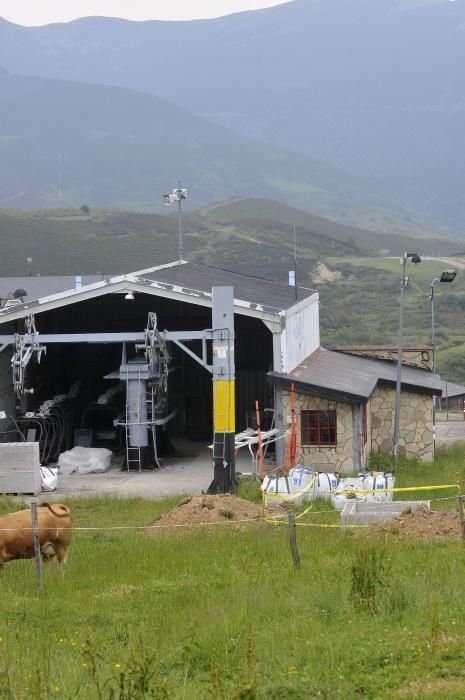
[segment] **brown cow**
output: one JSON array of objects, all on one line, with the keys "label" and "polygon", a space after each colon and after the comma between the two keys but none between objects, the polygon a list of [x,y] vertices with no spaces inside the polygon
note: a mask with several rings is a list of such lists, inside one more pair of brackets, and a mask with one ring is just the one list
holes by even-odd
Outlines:
[{"label": "brown cow", "polygon": [[[39,539],[42,558],[46,563],[56,555],[59,562],[64,565],[66,561],[67,550],[72,538],[73,525],[69,508],[62,504],[55,504],[41,503],[37,509],[38,515]],[[0,568],[7,562],[15,559],[30,558],[34,557],[34,548],[31,519],[31,510],[28,509],[3,515],[0,516]]]}]

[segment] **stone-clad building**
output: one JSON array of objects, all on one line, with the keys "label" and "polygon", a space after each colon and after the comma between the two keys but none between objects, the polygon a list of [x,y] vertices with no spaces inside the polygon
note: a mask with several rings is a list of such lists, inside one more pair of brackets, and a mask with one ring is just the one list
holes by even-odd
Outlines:
[{"label": "stone-clad building", "polygon": [[[352,472],[366,466],[370,452],[391,452],[393,444],[395,405],[396,362],[377,359],[319,348],[287,375],[271,371],[269,376],[282,400],[284,425],[289,424],[291,413],[291,383],[295,388],[295,412],[298,428],[298,453],[303,455],[305,464],[312,464],[321,469],[329,468],[344,472]],[[402,382],[400,420],[400,455],[415,456],[425,462],[432,461],[434,449],[433,434],[433,396],[441,394],[441,381],[429,370],[403,365],[402,370]]]}]

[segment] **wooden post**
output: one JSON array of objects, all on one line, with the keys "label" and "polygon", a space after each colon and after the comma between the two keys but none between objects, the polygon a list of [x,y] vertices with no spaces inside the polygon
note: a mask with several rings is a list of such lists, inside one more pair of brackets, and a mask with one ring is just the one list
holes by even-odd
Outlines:
[{"label": "wooden post", "polygon": [[297,546],[296,533],[295,512],[289,507],[288,513],[289,535],[289,539],[290,547],[294,563],[295,568],[298,569],[300,568],[300,558]]},{"label": "wooden post", "polygon": [[463,495],[459,494],[457,498],[458,500],[458,508],[460,520],[461,530],[461,536],[463,541],[465,542],[465,517],[463,503]]},{"label": "wooden post", "polygon": [[37,579],[38,591],[40,595],[43,591],[41,561],[41,556],[39,534],[37,507],[37,499],[31,499],[30,506],[31,504],[31,510],[32,532],[34,546],[35,562]]}]

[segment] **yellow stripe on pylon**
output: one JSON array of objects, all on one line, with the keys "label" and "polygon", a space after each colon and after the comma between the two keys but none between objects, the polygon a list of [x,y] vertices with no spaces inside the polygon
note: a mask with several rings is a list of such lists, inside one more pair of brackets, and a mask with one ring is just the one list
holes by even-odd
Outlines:
[{"label": "yellow stripe on pylon", "polygon": [[226,433],[235,432],[235,380],[213,380],[213,399],[214,433]]}]

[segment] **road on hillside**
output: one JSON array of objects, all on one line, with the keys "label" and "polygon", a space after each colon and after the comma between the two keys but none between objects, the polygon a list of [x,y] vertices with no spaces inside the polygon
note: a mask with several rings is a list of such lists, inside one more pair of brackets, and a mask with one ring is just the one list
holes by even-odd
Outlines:
[{"label": "road on hillside", "polygon": [[452,265],[460,269],[465,269],[465,260],[460,260],[456,258],[444,257],[429,257],[425,256],[422,260],[429,261],[434,261],[443,262],[449,265]]},{"label": "road on hillside", "polygon": [[436,421],[436,446],[450,445],[456,442],[463,441],[465,442],[465,422],[462,418],[461,422],[457,420],[443,421]]}]

